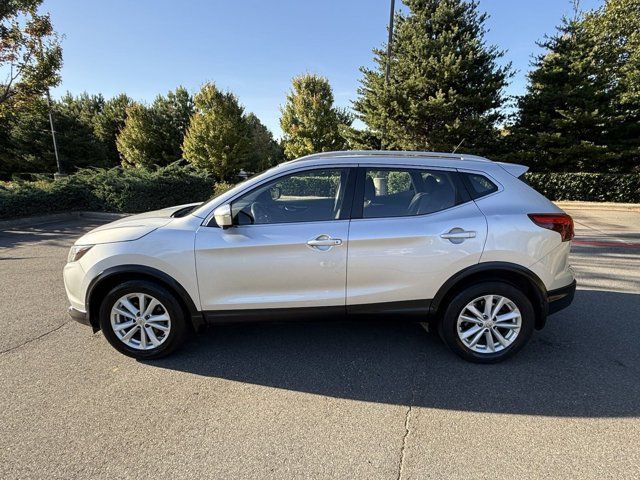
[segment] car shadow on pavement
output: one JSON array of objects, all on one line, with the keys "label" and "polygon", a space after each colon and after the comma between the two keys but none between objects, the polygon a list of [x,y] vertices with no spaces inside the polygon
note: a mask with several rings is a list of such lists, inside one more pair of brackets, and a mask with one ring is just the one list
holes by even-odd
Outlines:
[{"label": "car shadow on pavement", "polygon": [[640,357],[639,330],[640,294],[579,290],[571,307],[549,318],[547,328],[534,334],[532,341],[512,359],[498,365],[478,365],[465,362],[449,351],[436,335],[425,333],[419,325],[389,321],[379,322],[327,322],[223,326],[208,329],[171,357],[148,363],[153,366],[254,384],[340,398],[451,410],[572,417],[634,417],[640,415]]}]

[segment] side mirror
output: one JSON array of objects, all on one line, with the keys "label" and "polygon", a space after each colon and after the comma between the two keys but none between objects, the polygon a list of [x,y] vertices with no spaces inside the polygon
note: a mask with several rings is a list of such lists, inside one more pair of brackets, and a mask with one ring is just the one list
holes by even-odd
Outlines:
[{"label": "side mirror", "polygon": [[270,189],[270,192],[272,200],[278,200],[281,196],[281,188],[277,186],[275,186]]},{"label": "side mirror", "polygon": [[218,226],[224,229],[231,227],[233,225],[231,205],[229,204],[225,204],[215,209],[213,213],[215,220]]}]

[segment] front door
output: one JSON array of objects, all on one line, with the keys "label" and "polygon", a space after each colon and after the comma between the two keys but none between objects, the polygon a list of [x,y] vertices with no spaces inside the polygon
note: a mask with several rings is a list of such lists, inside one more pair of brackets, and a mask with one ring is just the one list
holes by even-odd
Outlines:
[{"label": "front door", "polygon": [[234,226],[226,229],[204,226],[197,231],[195,246],[196,264],[202,309],[206,311],[277,309],[338,306],[344,308],[346,291],[346,267],[350,208],[355,170],[348,168],[324,168],[299,170],[256,187],[233,200],[231,205]]}]

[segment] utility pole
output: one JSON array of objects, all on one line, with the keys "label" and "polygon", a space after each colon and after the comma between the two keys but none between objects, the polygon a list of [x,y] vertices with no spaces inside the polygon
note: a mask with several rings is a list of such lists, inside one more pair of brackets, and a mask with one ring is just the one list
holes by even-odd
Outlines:
[{"label": "utility pole", "polygon": [[50,94],[49,89],[47,86],[46,94],[48,109],[48,113],[51,132],[53,144],[54,151],[57,167],[57,173],[54,174],[54,179],[62,178],[67,175],[63,172],[59,157],[56,139],[54,126],[52,112]]},{"label": "utility pole", "polygon": [[[388,86],[390,78],[392,47],[393,37],[395,5],[395,0],[390,0],[390,10],[388,32],[388,36],[387,53],[385,75],[385,100],[388,100]],[[381,138],[381,149],[385,151],[386,144],[385,139],[387,127],[387,116],[385,115]]]},{"label": "utility pole", "polygon": [[[54,179],[64,178],[66,175],[63,171],[59,156],[57,145],[53,120],[51,103],[50,92],[48,85],[46,88],[46,95],[48,110],[48,114],[52,139],[55,158],[56,159],[57,171],[54,175]],[[43,54],[43,50],[42,39],[39,39],[40,55],[42,58]]]}]

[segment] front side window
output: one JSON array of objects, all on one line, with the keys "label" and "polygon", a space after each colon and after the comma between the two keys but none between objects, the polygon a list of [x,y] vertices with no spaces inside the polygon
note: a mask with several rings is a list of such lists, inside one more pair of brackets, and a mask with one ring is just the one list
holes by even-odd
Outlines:
[{"label": "front side window", "polygon": [[372,218],[410,216],[432,213],[452,207],[464,201],[465,192],[459,183],[455,172],[415,169],[376,169],[372,168],[366,170],[364,190],[363,209],[363,218]]},{"label": "front side window", "polygon": [[236,200],[232,204],[232,214],[235,224],[242,225],[327,221],[339,219],[344,216],[343,207],[349,168],[334,168],[332,169],[310,170],[283,176],[253,190]]}]

